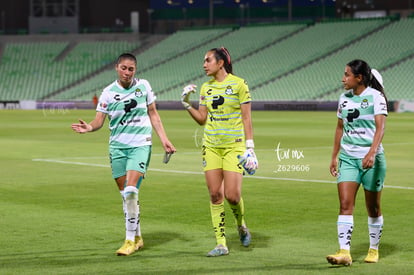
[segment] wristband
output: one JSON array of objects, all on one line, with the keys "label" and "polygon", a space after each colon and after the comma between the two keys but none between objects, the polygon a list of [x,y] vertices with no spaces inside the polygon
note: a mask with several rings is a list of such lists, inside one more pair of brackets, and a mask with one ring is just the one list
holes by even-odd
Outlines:
[{"label": "wristband", "polygon": [[254,143],[253,139],[247,139],[246,142],[246,148],[254,148]]}]

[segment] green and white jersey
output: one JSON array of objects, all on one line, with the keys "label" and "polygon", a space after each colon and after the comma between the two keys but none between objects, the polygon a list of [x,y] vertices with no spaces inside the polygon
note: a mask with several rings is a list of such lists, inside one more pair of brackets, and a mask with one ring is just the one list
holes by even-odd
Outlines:
[{"label": "green and white jersey", "polygon": [[[343,133],[341,141],[341,149],[340,156],[351,158],[356,158],[360,159],[365,157],[369,150],[373,140],[376,129],[375,120],[375,115],[388,115],[386,100],[380,92],[372,88],[368,87],[359,95],[354,95],[352,90],[342,93],[339,99],[337,117],[343,120]],[[383,153],[383,147],[381,143],[377,149],[377,154]]]},{"label": "green and white jersey", "polygon": [[109,143],[110,148],[129,148],[143,146],[152,144],[151,135],[152,137],[152,125],[149,118],[147,106],[155,102],[155,96],[148,81],[141,79],[134,79],[130,88],[125,89],[115,81],[104,89],[100,97],[96,111],[108,114],[110,134]]},{"label": "green and white jersey", "polygon": [[242,123],[241,104],[250,102],[251,98],[248,86],[245,80],[229,73],[222,82],[218,82],[214,79],[204,83],[201,87],[199,105],[208,107],[208,115],[206,124],[204,131],[203,145],[210,147],[224,148],[231,147],[238,147],[245,146],[244,128]]}]

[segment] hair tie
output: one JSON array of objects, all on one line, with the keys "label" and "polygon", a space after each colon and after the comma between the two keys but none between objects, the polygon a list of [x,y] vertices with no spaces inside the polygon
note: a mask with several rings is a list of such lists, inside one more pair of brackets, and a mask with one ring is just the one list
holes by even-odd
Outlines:
[{"label": "hair tie", "polygon": [[374,78],[375,76],[375,78],[384,89],[383,80],[383,79],[380,73],[375,69],[371,69],[371,80],[373,76]]},{"label": "hair tie", "polygon": [[223,47],[221,47],[221,49],[224,53],[227,59],[229,65],[230,63],[231,65],[231,60],[230,55],[227,49]]}]

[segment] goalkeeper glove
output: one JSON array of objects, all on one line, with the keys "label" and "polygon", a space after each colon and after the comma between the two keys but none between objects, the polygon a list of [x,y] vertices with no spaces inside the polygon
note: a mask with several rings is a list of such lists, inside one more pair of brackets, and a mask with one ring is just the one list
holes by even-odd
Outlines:
[{"label": "goalkeeper glove", "polygon": [[253,151],[254,145],[253,140],[246,140],[246,146],[247,148],[245,152],[242,156],[238,156],[239,160],[239,163],[249,175],[253,175],[258,167],[258,161],[256,156],[254,150]]},{"label": "goalkeeper glove", "polygon": [[191,93],[195,93],[196,92],[196,88],[197,86],[193,84],[189,84],[183,88],[183,91],[181,97],[181,101],[184,107],[187,109],[191,108],[191,106],[189,98]]}]

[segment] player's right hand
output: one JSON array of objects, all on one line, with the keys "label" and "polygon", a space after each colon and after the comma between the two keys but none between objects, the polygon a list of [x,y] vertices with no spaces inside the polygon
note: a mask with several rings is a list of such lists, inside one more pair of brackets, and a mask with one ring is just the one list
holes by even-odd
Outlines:
[{"label": "player's right hand", "polygon": [[92,131],[92,126],[87,123],[84,121],[80,119],[79,118],[79,123],[75,123],[71,125],[71,127],[75,132],[83,134],[84,133],[86,133]]},{"label": "player's right hand", "polygon": [[196,92],[196,87],[198,87],[194,84],[189,84],[183,88],[183,91],[181,95],[181,101],[183,105],[186,109],[189,109],[191,107],[190,100],[190,94]]}]

